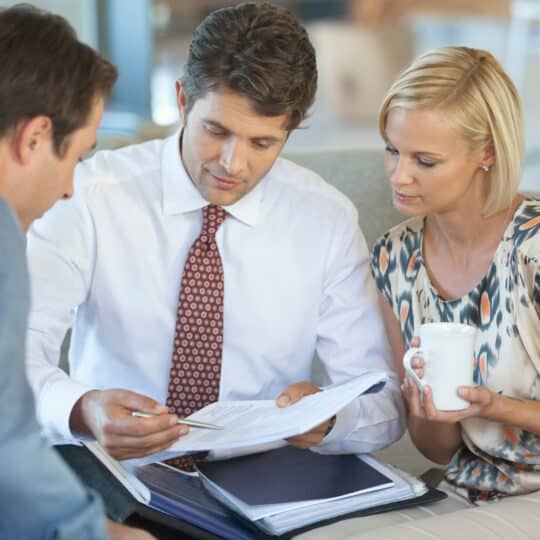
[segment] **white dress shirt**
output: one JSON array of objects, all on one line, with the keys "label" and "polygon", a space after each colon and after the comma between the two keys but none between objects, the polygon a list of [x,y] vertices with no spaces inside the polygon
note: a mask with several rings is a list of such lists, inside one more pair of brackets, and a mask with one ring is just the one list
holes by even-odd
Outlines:
[{"label": "white dress shirt", "polygon": [[[27,239],[33,298],[29,330],[27,361],[31,383],[37,398],[39,418],[48,436],[70,438],[69,417],[75,402],[90,389],[124,388],[166,401],[181,274],[188,251],[202,228],[202,208],[208,204],[190,181],[179,156],[179,133],[167,139],[152,141],[118,150],[100,152],[77,167],[74,197],[57,205],[32,227]],[[316,352],[326,368],[329,383],[340,382],[370,370],[388,371],[389,381],[381,392],[360,397],[339,413],[335,426],[319,447],[322,452],[363,452],[386,446],[400,437],[404,427],[404,412],[397,379],[391,369],[391,357],[377,305],[375,286],[370,274],[368,249],[357,224],[357,212],[349,200],[312,172],[279,158],[265,178],[250,192],[225,210],[230,214],[217,232],[217,242],[223,263],[225,280],[223,353],[219,400],[274,399],[290,384],[310,379],[313,358]],[[60,346],[68,327],[73,326],[70,350],[70,378],[58,367]]]}]

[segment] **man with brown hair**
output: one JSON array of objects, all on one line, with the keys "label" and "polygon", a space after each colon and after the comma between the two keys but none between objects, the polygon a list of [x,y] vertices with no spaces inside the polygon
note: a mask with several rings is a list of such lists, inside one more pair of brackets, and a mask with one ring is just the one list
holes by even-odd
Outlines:
[{"label": "man with brown hair", "polygon": [[116,80],[116,68],[78,40],[71,27],[60,17],[24,5],[0,11],[0,331],[0,408],[2,412],[0,427],[0,538],[9,540],[50,539],[104,540],[109,537],[116,539],[149,540],[148,534],[109,522],[107,527],[101,502],[95,493],[85,489],[53,450],[49,449],[42,440],[34,409],[34,399],[25,376],[25,334],[30,300],[23,231],[59,199],[71,197],[73,189],[73,170],[76,162],[95,145],[96,130],[102,116],[104,100]]},{"label": "man with brown hair", "polygon": [[[306,31],[287,10],[268,4],[249,3],[212,12],[195,31],[185,72],[176,89],[182,129],[170,138],[98,154],[78,167],[78,185],[73,199],[48,214],[28,235],[35,301],[31,318],[28,363],[41,421],[49,433],[66,437],[93,436],[117,459],[138,457],[165,449],[188,430],[175,421],[218,399],[275,399],[282,407],[320,389],[308,381],[315,352],[323,362],[330,382],[339,382],[374,369],[388,372],[388,382],[380,393],[360,397],[336,416],[289,443],[323,452],[365,452],[384,446],[402,436],[403,412],[399,388],[392,370],[369,268],[368,254],[352,203],[312,172],[278,157],[290,133],[301,123],[313,101],[317,77],[315,55]],[[60,347],[65,332],[73,322],[69,378],[57,368]],[[150,418],[132,417],[134,410],[153,414]]]}]

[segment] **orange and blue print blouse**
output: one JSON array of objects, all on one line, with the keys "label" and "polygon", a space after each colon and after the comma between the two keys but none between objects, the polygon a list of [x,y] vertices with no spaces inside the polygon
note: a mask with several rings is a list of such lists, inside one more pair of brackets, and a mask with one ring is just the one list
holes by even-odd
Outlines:
[{"label": "orange and blue print blouse", "polygon": [[[431,322],[459,322],[475,326],[478,330],[475,351],[475,383],[514,399],[540,400],[540,201],[526,199],[518,208],[506,229],[487,272],[475,288],[460,298],[449,300],[440,296],[430,281],[423,259],[423,217],[412,218],[393,228],[374,243],[371,255],[372,271],[378,288],[386,298],[399,321],[405,343],[408,348],[420,324]],[[447,470],[447,480],[465,491],[469,499],[473,502],[540,490],[540,435],[480,418],[470,418],[462,421],[463,445],[454,456]]]}]

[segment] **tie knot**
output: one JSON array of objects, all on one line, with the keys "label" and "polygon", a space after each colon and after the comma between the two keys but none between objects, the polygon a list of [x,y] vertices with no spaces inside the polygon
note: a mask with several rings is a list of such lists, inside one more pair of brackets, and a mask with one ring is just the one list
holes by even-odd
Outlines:
[{"label": "tie knot", "polygon": [[226,211],[222,207],[212,204],[211,204],[203,208],[203,217],[202,234],[205,234],[212,238],[216,233],[219,227],[223,222],[226,216]]}]

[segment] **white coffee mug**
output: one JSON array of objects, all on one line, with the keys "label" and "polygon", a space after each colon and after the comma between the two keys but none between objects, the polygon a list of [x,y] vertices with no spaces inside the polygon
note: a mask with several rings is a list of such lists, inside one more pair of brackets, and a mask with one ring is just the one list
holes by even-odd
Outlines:
[{"label": "white coffee mug", "polygon": [[[444,411],[459,410],[468,407],[470,403],[458,396],[457,391],[458,386],[472,386],[474,373],[474,349],[476,333],[476,328],[468,325],[456,323],[429,323],[421,325],[418,334],[421,340],[421,346],[417,348],[411,348],[404,354],[403,363],[406,372],[416,383],[421,391],[427,385],[431,386],[434,403],[437,409]],[[424,358],[424,378],[419,378],[411,366],[411,361],[418,357]]]}]

